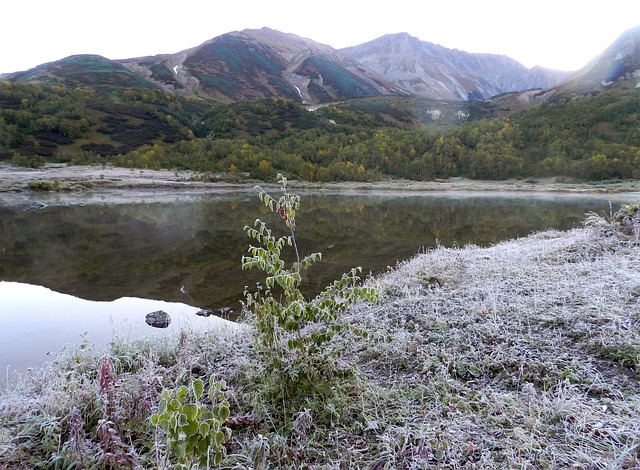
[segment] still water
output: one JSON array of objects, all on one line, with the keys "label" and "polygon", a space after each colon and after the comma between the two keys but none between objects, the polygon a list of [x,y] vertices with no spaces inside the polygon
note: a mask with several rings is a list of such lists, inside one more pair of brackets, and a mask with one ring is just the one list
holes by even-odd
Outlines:
[{"label": "still water", "polygon": [[[194,314],[201,308],[229,308],[238,313],[244,287],[254,285],[261,278],[258,272],[240,270],[240,260],[250,243],[242,228],[259,217],[276,229],[284,229],[279,218],[260,206],[255,192],[221,193],[154,192],[129,194],[103,192],[47,195],[4,195],[0,201],[0,282],[0,316],[5,334],[0,351],[0,367],[19,367],[45,362],[62,346],[80,343],[85,337],[99,344],[116,332],[134,336],[158,331],[143,323],[146,312],[162,309],[178,319],[173,325],[215,322],[215,317],[204,319]],[[304,289],[311,295],[355,265],[362,267],[364,273],[379,273],[412,256],[425,247],[473,244],[483,246],[550,228],[565,229],[580,226],[586,211],[608,213],[638,195],[591,195],[467,192],[398,193],[381,191],[317,192],[303,194],[296,235],[302,255],[320,251],[324,256],[306,277]]]}]

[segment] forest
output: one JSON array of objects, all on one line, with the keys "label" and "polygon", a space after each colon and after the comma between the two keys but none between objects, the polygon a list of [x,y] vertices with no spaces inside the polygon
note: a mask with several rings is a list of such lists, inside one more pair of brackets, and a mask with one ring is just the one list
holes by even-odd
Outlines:
[{"label": "forest", "polygon": [[214,178],[272,180],[277,173],[310,181],[371,181],[389,178],[428,180],[460,176],[473,179],[494,180],[556,176],[585,180],[640,179],[640,92],[636,89],[617,89],[579,96],[559,96],[505,117],[469,118],[458,123],[453,119],[439,121],[417,113],[416,103],[399,97],[354,100],[326,105],[313,111],[287,100],[267,99],[226,104],[213,104],[152,89],[107,87],[71,88],[55,85],[4,82],[0,83],[0,159],[21,165],[36,166],[48,162],[67,162],[73,164],[108,164],[135,168],[196,170]]}]

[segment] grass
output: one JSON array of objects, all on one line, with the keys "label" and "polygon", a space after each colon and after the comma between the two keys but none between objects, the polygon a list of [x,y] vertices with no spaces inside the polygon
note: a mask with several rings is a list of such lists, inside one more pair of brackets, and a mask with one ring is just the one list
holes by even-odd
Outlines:
[{"label": "grass", "polygon": [[[114,384],[109,395],[100,390],[107,374],[98,366],[105,363],[87,344],[41,371],[13,382],[0,396],[0,468],[105,468],[136,464],[140,468],[168,468],[160,436],[147,419],[157,406],[162,386],[170,388],[212,375],[226,381],[232,433],[221,468],[325,468],[329,469],[498,468],[640,468],[640,254],[637,210],[628,210],[624,215],[588,215],[583,228],[567,232],[548,231],[489,247],[434,248],[369,281],[379,287],[383,295],[377,305],[360,304],[346,312],[349,325],[366,330],[369,336],[339,335],[326,347],[342,351],[341,362],[353,372],[350,379],[335,384],[342,389],[326,407],[330,423],[305,409],[295,410],[296,419],[286,425],[273,418],[286,403],[268,403],[255,392],[261,372],[249,325],[201,334],[186,331],[166,342],[115,342],[109,355]],[[103,429],[111,430],[107,441]]]},{"label": "grass", "polygon": [[55,180],[56,181],[44,180],[33,180],[28,183],[28,189],[35,191],[55,192],[68,191],[80,191],[94,188],[95,184],[88,181],[66,181],[62,182]]}]

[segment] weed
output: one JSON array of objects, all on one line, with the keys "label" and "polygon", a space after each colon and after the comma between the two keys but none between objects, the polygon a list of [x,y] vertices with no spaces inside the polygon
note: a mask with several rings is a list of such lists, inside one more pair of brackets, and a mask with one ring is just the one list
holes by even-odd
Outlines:
[{"label": "weed", "polygon": [[[306,406],[322,407],[326,409],[331,396],[338,388],[334,382],[344,373],[338,365],[338,354],[326,346],[335,335],[348,329],[340,317],[351,306],[361,300],[376,302],[378,294],[375,288],[358,286],[360,268],[354,268],[330,285],[313,299],[307,300],[299,288],[302,279],[301,272],[322,258],[320,253],[313,253],[301,259],[295,237],[296,213],[300,205],[300,197],[287,192],[286,177],[278,174],[278,179],[283,195],[276,199],[260,188],[259,197],[263,204],[283,219],[289,233],[285,236],[276,237],[263,221],[256,219],[252,228],[246,225],[245,230],[249,237],[257,241],[258,246],[249,246],[250,256],[242,256],[242,269],[258,268],[266,274],[265,285],[259,286],[255,293],[246,292],[246,311],[253,315],[257,332],[256,341],[270,380],[264,389],[267,400],[292,409],[289,419]],[[296,260],[287,267],[281,251],[287,246],[292,247]]]},{"label": "weed", "polygon": [[28,187],[30,190],[39,191],[61,191],[61,186],[60,182],[56,181],[39,180],[36,180],[29,182]]},{"label": "weed", "polygon": [[175,390],[163,390],[157,413],[151,415],[151,423],[161,428],[166,437],[168,455],[177,461],[177,468],[190,468],[194,460],[204,467],[208,468],[212,465],[219,465],[224,455],[223,443],[230,438],[230,429],[223,426],[229,415],[229,404],[224,398],[224,393],[220,390],[225,386],[224,382],[217,382],[212,375],[209,381],[207,396],[211,404],[209,408],[201,402],[204,392],[204,383],[199,379],[193,380],[189,388],[182,386]]}]

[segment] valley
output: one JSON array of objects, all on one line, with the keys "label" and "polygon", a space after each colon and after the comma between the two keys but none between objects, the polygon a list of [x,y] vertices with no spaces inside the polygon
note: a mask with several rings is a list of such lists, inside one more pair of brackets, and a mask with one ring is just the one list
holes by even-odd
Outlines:
[{"label": "valley", "polygon": [[[0,241],[1,307],[11,338],[2,342],[5,376],[0,389],[0,468],[164,468],[221,465],[225,468],[402,468],[640,468],[640,247],[640,29],[630,29],[584,67],[570,73],[523,66],[508,57],[455,51],[400,32],[344,51],[268,28],[230,32],[178,53],[116,60],[84,53],[0,77]],[[176,308],[170,335],[140,335],[135,326],[148,327],[143,315]],[[213,321],[200,307],[228,316],[232,305],[239,322]]]}]

